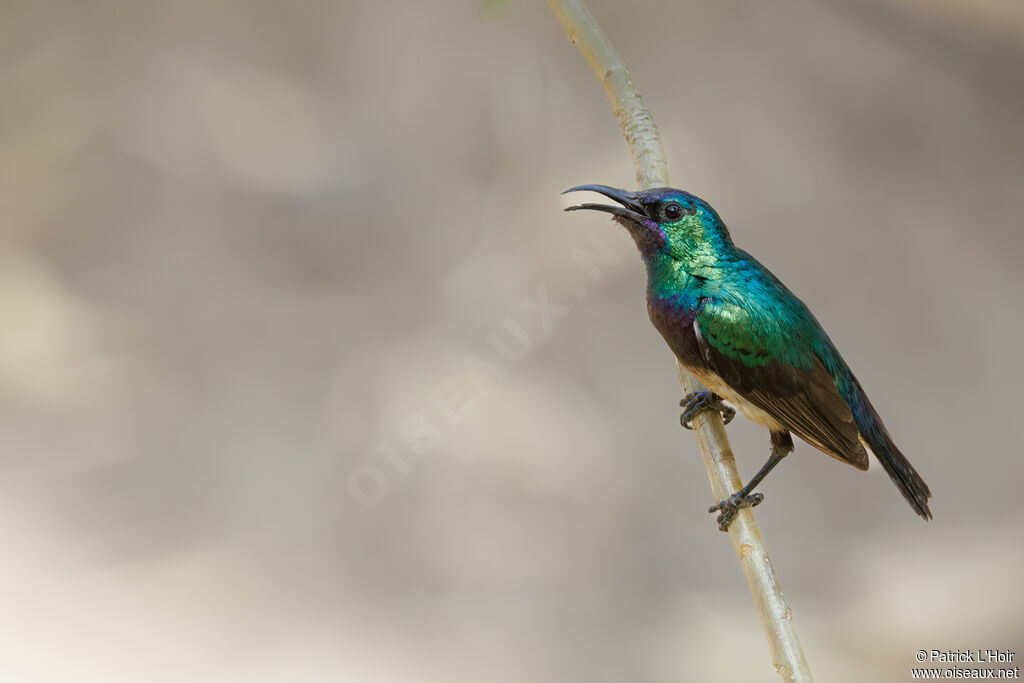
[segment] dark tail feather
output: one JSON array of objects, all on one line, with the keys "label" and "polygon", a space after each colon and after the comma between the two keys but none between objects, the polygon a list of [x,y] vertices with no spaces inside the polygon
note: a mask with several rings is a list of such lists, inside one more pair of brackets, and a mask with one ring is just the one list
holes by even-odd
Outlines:
[{"label": "dark tail feather", "polygon": [[927,502],[931,495],[929,488],[920,475],[907,459],[895,445],[883,426],[879,433],[872,438],[866,438],[868,445],[892,480],[917,514],[927,520],[933,519]]},{"label": "dark tail feather", "polygon": [[861,435],[884,469],[917,514],[927,520],[933,519],[927,502],[931,495],[929,488],[920,475],[896,446],[877,413],[861,391],[863,410],[855,410],[854,413]]}]

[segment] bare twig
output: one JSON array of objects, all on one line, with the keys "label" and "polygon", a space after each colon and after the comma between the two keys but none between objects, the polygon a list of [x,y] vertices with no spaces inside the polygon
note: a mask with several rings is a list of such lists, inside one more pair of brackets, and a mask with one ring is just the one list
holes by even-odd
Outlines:
[{"label": "bare twig", "polygon": [[[607,92],[633,157],[638,182],[642,188],[669,186],[668,169],[660,137],[652,117],[631,80],[627,68],[582,0],[548,0],[573,42],[579,46]],[[779,585],[775,572],[751,509],[743,508],[731,523],[728,531],[751,591],[770,647],[775,668],[783,681],[809,681],[813,680],[793,624],[792,614]],[[714,412],[702,412],[691,421],[708,474],[715,501],[726,499],[742,486],[721,417]],[[680,383],[685,394],[703,388],[676,359]]]}]

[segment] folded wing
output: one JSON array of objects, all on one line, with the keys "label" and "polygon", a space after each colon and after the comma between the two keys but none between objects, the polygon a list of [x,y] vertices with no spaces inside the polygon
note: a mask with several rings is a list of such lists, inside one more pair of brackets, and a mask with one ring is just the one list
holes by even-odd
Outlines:
[{"label": "folded wing", "polygon": [[785,315],[773,315],[769,312],[751,312],[740,305],[706,297],[701,302],[693,324],[700,349],[708,366],[740,396],[773,417],[802,439],[828,454],[863,470],[868,469],[868,459],[850,408],[837,389],[833,380],[814,349],[812,341],[790,330]]}]

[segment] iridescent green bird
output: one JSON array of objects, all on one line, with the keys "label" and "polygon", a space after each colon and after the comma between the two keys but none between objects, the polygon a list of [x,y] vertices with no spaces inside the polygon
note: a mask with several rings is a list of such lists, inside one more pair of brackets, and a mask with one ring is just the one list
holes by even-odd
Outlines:
[{"label": "iridescent green bird", "polygon": [[708,510],[718,513],[719,529],[726,530],[740,508],[759,504],[764,496],[751,492],[794,447],[790,432],[822,451],[861,470],[868,470],[867,445],[917,514],[930,520],[929,487],[895,444],[861,386],[817,320],[801,300],[755,258],[735,246],[726,227],[712,206],[692,194],[667,187],[634,192],[600,185],[582,185],[566,191],[593,191],[615,200],[620,206],[588,203],[570,207],[566,211],[589,209],[610,213],[632,235],[646,266],[648,278],[647,299],[650,318],[679,360],[711,391],[695,392],[683,399],[682,425],[689,427],[690,418],[702,410],[721,411],[727,423],[735,413],[721,402],[723,397],[738,407],[749,419],[770,429],[771,454],[765,465],[741,490]]}]

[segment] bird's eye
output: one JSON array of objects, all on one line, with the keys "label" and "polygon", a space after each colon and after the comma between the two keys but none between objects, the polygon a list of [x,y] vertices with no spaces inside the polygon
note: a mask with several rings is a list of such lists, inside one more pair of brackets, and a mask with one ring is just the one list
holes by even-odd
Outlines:
[{"label": "bird's eye", "polygon": [[680,204],[673,202],[666,205],[663,210],[663,213],[666,218],[670,220],[677,220],[684,214],[683,209]]}]

